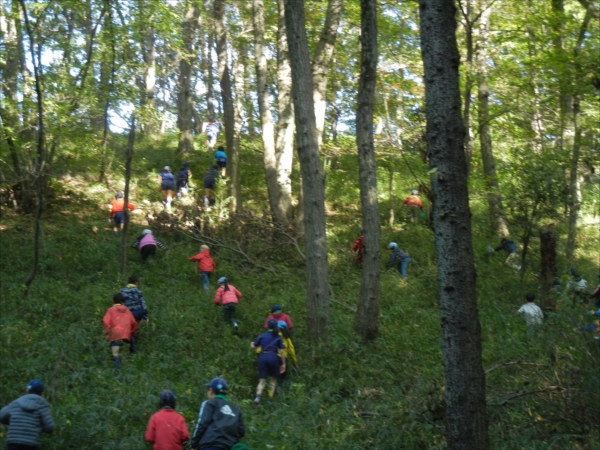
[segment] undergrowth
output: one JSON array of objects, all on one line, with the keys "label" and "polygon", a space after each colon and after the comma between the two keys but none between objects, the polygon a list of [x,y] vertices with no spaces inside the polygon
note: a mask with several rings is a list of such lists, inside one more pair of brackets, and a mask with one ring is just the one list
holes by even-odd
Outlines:
[{"label": "undergrowth", "polygon": [[[53,196],[44,216],[40,268],[28,298],[22,298],[23,282],[31,266],[33,219],[3,207],[0,268],[2,276],[0,406],[23,394],[28,379],[43,378],[56,423],[56,432],[42,441],[46,449],[148,449],[142,438],[148,419],[158,406],[158,392],[168,387],[178,395],[178,407],[193,432],[200,403],[205,399],[205,382],[218,375],[230,383],[230,399],[240,405],[246,424],[248,445],[258,449],[444,449],[444,408],[435,258],[432,232],[423,224],[414,226],[397,219],[394,229],[382,228],[382,271],[388,256],[387,242],[394,241],[414,258],[405,284],[394,270],[382,272],[380,334],[373,343],[363,343],[352,330],[361,274],[348,252],[360,226],[356,157],[348,153],[341,155],[338,169],[328,173],[327,223],[331,285],[333,293],[331,330],[327,339],[313,343],[305,328],[305,265],[291,238],[265,224],[266,196],[261,158],[249,142],[245,148],[242,173],[245,215],[222,220],[214,213],[207,215],[194,207],[194,196],[202,196],[201,179],[213,156],[201,150],[189,158],[196,190],[168,216],[160,213],[156,173],[165,165],[178,166],[173,142],[136,145],[131,200],[142,212],[132,215],[130,241],[151,223],[157,237],[170,248],[144,264],[135,251],[129,248],[127,275],[138,275],[150,312],[150,323],[143,325],[137,355],[124,354],[122,371],[114,371],[100,320],[122,282],[118,265],[119,242],[106,219],[114,191],[124,187],[121,176],[109,177],[110,187],[96,182],[94,162],[77,158],[61,176],[51,181]],[[560,311],[551,312],[534,338],[528,338],[524,322],[515,313],[526,291],[536,292],[537,242],[531,244],[532,265],[521,283],[517,274],[503,264],[504,258],[487,256],[486,244],[496,244],[486,233],[485,209],[473,191],[473,217],[480,320],[482,331],[492,449],[592,448],[600,444],[599,347],[590,334],[579,332],[589,306],[563,301]],[[256,358],[248,345],[262,330],[262,325],[273,303],[279,303],[295,322],[293,338],[301,369],[293,371],[272,404],[251,405],[256,383]],[[188,261],[204,239],[201,234],[223,245],[210,245],[218,267],[212,279],[213,295],[216,277],[225,276],[243,293],[237,315],[241,326],[238,333],[220,322],[220,311],[202,291],[195,264]],[[578,270],[593,284],[599,239],[593,232],[582,236],[577,263]],[[395,180],[395,193],[400,198],[415,185],[411,173],[404,167]],[[382,223],[387,223],[388,196],[382,189]],[[427,168],[415,157],[413,167],[425,179]],[[111,169],[122,173],[119,153]],[[387,184],[387,172],[381,172],[380,188]],[[0,443],[6,437],[6,428],[1,428]],[[567,263],[561,259],[558,264],[564,272]]]}]

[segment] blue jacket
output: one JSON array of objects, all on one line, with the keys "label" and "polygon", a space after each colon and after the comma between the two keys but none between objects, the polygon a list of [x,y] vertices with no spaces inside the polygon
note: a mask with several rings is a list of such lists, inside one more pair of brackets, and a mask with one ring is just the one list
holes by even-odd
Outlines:
[{"label": "blue jacket", "polygon": [[516,244],[511,240],[507,240],[502,244],[493,250],[497,251],[504,250],[508,253],[516,253],[518,252],[518,248]]},{"label": "blue jacket", "polygon": [[218,161],[227,161],[227,157],[226,153],[220,150],[217,150],[214,155],[215,159]]},{"label": "blue jacket", "polygon": [[390,257],[390,258],[387,264],[387,268],[391,268],[392,267],[396,264],[401,262],[411,257],[410,256],[410,255],[402,250],[398,247],[397,247],[392,250]]},{"label": "blue jacket", "polygon": [[136,311],[140,310],[144,311],[143,319],[148,319],[148,312],[146,304],[141,291],[133,284],[130,284],[126,287],[121,289],[120,293],[124,295],[125,299],[126,299],[123,304],[131,311]]},{"label": "blue jacket", "polygon": [[11,444],[20,444],[35,447],[39,447],[41,441],[40,436],[42,432],[48,433],[52,433],[54,429],[54,423],[50,413],[50,406],[44,398],[36,394],[28,394],[18,398],[0,410],[0,422],[9,425],[9,430],[6,437],[6,443]]}]

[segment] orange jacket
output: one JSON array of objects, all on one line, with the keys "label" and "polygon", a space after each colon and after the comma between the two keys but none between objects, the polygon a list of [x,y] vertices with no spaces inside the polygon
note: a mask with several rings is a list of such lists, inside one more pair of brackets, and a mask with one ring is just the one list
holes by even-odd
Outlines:
[{"label": "orange jacket", "polygon": [[227,291],[224,290],[224,286],[220,286],[217,290],[214,300],[214,305],[224,305],[232,303],[239,304],[239,299],[242,295],[233,285],[229,284],[228,286],[229,290]]},{"label": "orange jacket", "polygon": [[[113,217],[114,213],[118,212],[122,212],[124,208],[124,199],[117,199],[112,202],[112,208],[110,213],[110,217]],[[134,204],[128,203],[128,207],[132,212],[135,208]]]},{"label": "orange jacket", "polygon": [[104,330],[105,330],[107,340],[112,342],[123,339],[129,340],[138,327],[136,320],[128,308],[121,304],[116,304],[108,309],[103,319]]},{"label": "orange jacket", "polygon": [[190,261],[198,261],[198,269],[202,272],[214,272],[216,265],[213,259],[211,258],[209,250],[205,249],[193,257],[189,258]]},{"label": "orange jacket", "polygon": [[422,209],[423,205],[421,200],[420,200],[418,196],[412,195],[411,195],[405,199],[403,203],[404,204],[408,206],[417,206]]}]

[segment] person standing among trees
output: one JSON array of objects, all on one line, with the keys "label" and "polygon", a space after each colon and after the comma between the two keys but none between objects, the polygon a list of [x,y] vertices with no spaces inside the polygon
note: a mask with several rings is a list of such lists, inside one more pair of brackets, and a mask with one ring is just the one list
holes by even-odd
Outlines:
[{"label": "person standing among trees", "polygon": [[285,346],[279,332],[277,320],[271,318],[268,322],[268,331],[262,334],[251,343],[251,349],[256,350],[259,346],[261,349],[258,360],[258,375],[259,381],[256,391],[256,396],[253,403],[259,405],[261,396],[265,388],[267,375],[270,377],[270,384],[268,392],[269,397],[273,398],[276,388],[278,376],[286,371],[286,361],[283,352]]},{"label": "person standing among trees", "polygon": [[[123,229],[124,223],[124,200],[122,191],[115,194],[115,199],[112,204],[110,215],[114,222],[114,226],[113,233],[116,237],[119,229]],[[127,207],[128,207],[132,212],[135,208],[134,204],[128,203]]]},{"label": "person standing among trees", "polygon": [[[502,237],[500,245],[491,252],[497,252],[504,249],[508,254],[507,258],[504,263],[509,267],[513,268],[517,271],[521,270],[521,266],[515,263],[518,261],[518,248],[516,244],[511,240]],[[491,250],[491,247],[488,247],[488,250]]]},{"label": "person standing among trees", "polygon": [[179,200],[188,193],[188,185],[189,181],[192,177],[192,173],[189,169],[189,165],[187,162],[183,162],[180,169],[177,173],[177,199]]},{"label": "person standing among trees", "polygon": [[221,172],[221,177],[226,177],[227,157],[223,146],[219,146],[217,150],[214,155],[216,161],[216,165],[220,168]]},{"label": "person standing among trees", "polygon": [[408,209],[408,218],[413,224],[417,223],[420,212],[422,213],[423,209],[423,204],[418,195],[419,195],[418,190],[412,190],[410,195],[403,201],[401,208],[407,205]]},{"label": "person standing among trees", "polygon": [[108,308],[103,319],[104,330],[106,335],[106,339],[109,341],[114,364],[117,369],[121,368],[120,348],[123,342],[129,343],[131,354],[136,352],[135,341],[133,335],[139,327],[134,317],[127,307],[124,306],[125,297],[119,292],[113,296],[113,306]]},{"label": "person standing among trees", "polygon": [[218,279],[219,287],[216,292],[214,300],[214,304],[217,305],[222,306],[222,317],[221,321],[224,322],[229,321],[235,328],[239,327],[235,319],[235,313],[239,300],[242,296],[242,293],[237,290],[234,286],[229,284],[227,277],[222,277]]},{"label": "person standing among trees", "polygon": [[163,199],[162,201],[165,206],[167,211],[170,211],[175,185],[175,176],[171,173],[171,169],[169,166],[165,166],[162,173],[161,171],[158,175],[161,186],[161,190]]},{"label": "person standing among trees", "polygon": [[213,149],[216,143],[217,139],[221,126],[219,122],[212,120],[207,125],[205,130],[207,137],[206,145],[208,146],[209,150]]},{"label": "person standing among trees", "polygon": [[205,194],[204,201],[205,206],[208,207],[215,205],[215,188],[216,182],[219,178],[219,167],[215,164],[209,169],[205,172],[204,181]]},{"label": "person standing among trees", "polygon": [[51,408],[48,402],[42,397],[44,390],[44,385],[42,381],[38,379],[32,379],[27,386],[27,393],[12,402],[0,410],[0,422],[9,426],[9,430],[6,437],[6,450],[34,450],[40,448],[41,440],[41,433],[52,433],[54,430],[54,422],[50,412]]},{"label": "person standing among trees", "polygon": [[190,445],[190,449],[221,450],[228,450],[235,446],[245,434],[245,429],[241,411],[237,406],[227,400],[228,387],[227,382],[221,378],[214,378],[204,386],[208,387],[207,400],[202,403],[199,411],[198,420]]},{"label": "person standing among trees", "polygon": [[176,401],[176,397],[171,390],[164,390],[160,393],[159,400],[159,411],[152,415],[148,423],[146,431],[143,438],[152,445],[154,450],[183,450],[185,443],[190,440],[190,437],[185,418],[175,411]]},{"label": "person standing among trees", "polygon": [[533,337],[535,327],[541,325],[543,320],[543,313],[540,307],[534,303],[535,301],[535,295],[531,293],[528,293],[525,298],[526,298],[527,302],[521,306],[517,312],[518,314],[523,315],[525,321],[528,328],[528,333],[529,337]]},{"label": "person standing among trees", "polygon": [[407,271],[408,263],[412,260],[409,254],[400,249],[395,242],[392,242],[387,245],[391,252],[390,258],[387,264],[388,269],[396,265],[399,272],[405,281],[407,277]]},{"label": "person standing among trees", "polygon": [[364,242],[364,230],[365,229],[361,228],[359,237],[356,240],[350,251],[351,253],[356,252],[357,252],[357,256],[356,260],[359,264],[362,262],[364,250],[365,249]]},{"label": "person standing among trees", "polygon": [[194,256],[188,259],[191,261],[198,261],[198,270],[200,273],[202,280],[203,289],[207,294],[209,291],[209,279],[216,267],[216,265],[214,261],[210,255],[210,251],[209,246],[203,244],[200,248],[200,252]]},{"label": "person standing among trees", "polygon": [[156,254],[156,248],[157,246],[166,251],[167,247],[159,241],[155,239],[151,230],[149,229],[144,229],[141,234],[136,241],[132,246],[132,248],[139,248],[140,253],[143,261],[146,261],[149,256]]}]

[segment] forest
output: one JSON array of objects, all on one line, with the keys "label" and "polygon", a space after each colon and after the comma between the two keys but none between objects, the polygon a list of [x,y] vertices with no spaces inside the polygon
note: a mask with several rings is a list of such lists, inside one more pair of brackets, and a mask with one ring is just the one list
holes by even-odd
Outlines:
[{"label": "forest", "polygon": [[[189,432],[193,434],[208,382],[218,376],[228,381],[228,399],[240,408],[247,429],[241,442],[254,449],[591,449],[600,447],[600,129],[600,4],[588,0],[0,0],[0,409],[26,393],[28,380],[42,379],[56,429],[41,439],[43,449],[144,449],[147,420],[158,410],[161,390],[172,389]],[[249,345],[260,333],[275,304],[292,318],[298,366],[289,364],[272,400],[255,403],[258,358]],[[102,319],[131,275],[139,278],[150,320],[141,320],[134,354],[124,346],[116,369]],[[223,276],[242,293],[232,327],[213,298]],[[193,256],[207,245],[217,266],[206,288]],[[544,318],[532,322],[520,313],[532,294]],[[146,261],[140,242],[148,231],[161,244]],[[187,169],[186,183],[165,187],[166,174]],[[10,445],[10,424],[0,425],[0,445]],[[114,215],[114,199],[122,201],[117,221]]]}]

